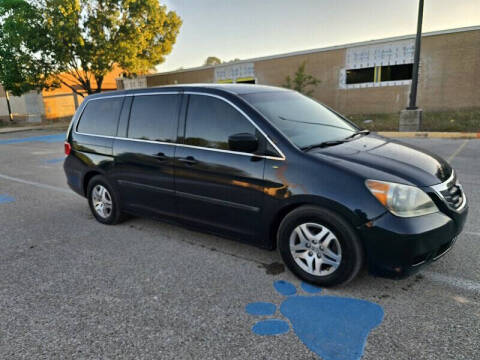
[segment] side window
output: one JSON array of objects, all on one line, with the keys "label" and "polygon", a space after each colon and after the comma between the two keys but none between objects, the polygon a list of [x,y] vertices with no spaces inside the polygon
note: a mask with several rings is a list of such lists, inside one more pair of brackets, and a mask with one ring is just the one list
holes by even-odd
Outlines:
[{"label": "side window", "polygon": [[241,133],[245,133],[256,134],[256,130],[253,124],[248,121],[242,114],[229,104],[222,100],[209,96],[195,95],[191,95],[190,98],[186,123],[185,138],[185,144],[218,149],[229,150],[228,139],[230,135]]},{"label": "side window", "polygon": [[168,142],[174,142],[176,138],[177,128],[178,114],[180,102],[180,95],[166,94],[162,95],[145,95],[135,96],[132,104],[128,132],[128,137],[134,139]]},{"label": "side window", "polygon": [[92,100],[88,102],[82,114],[77,127],[77,132],[96,135],[111,136],[115,136],[116,134],[119,116],[124,98],[122,97],[117,97],[111,98]]}]

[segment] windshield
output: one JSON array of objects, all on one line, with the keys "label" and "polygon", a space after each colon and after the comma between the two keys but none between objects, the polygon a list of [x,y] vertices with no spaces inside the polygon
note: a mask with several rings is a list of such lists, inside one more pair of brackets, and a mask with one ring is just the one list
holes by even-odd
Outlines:
[{"label": "windshield", "polygon": [[355,126],[342,118],[321,104],[299,93],[292,91],[278,91],[274,92],[267,92],[247,94],[241,96],[252,105],[277,127],[284,135],[300,148],[304,148],[327,141],[340,140],[350,136],[359,130]]}]

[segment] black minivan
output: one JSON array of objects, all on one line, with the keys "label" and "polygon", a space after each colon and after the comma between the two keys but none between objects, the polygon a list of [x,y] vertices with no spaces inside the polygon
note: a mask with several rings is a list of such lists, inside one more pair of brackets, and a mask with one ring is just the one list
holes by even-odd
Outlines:
[{"label": "black minivan", "polygon": [[65,144],[66,159],[64,167],[69,187],[88,199],[92,213],[99,222],[110,225],[120,222],[125,214],[148,216],[184,223],[199,229],[238,239],[269,249],[278,248],[285,264],[302,279],[323,286],[342,284],[354,278],[365,263],[375,275],[402,277],[439,258],[451,248],[464,225],[468,210],[466,197],[454,171],[445,160],[424,150],[362,130],[341,115],[321,104],[294,91],[269,86],[210,84],[173,86],[112,92],[87,96],[72,119]]}]

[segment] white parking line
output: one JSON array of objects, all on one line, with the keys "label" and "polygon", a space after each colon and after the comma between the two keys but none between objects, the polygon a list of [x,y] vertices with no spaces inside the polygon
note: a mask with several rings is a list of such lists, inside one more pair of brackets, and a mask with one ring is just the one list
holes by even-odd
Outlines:
[{"label": "white parking line", "polygon": [[44,155],[57,154],[62,155],[62,153],[56,149],[54,150],[49,150],[33,151],[32,154],[35,155]]},{"label": "white parking line", "polygon": [[460,153],[469,141],[467,138],[456,150],[447,160],[448,163],[451,163],[456,156]]},{"label": "white parking line", "polygon": [[0,174],[0,179],[3,179],[21,183],[30,185],[38,187],[55,191],[74,195],[76,194],[72,191],[66,188],[58,187],[27,180],[6,175],[2,174]]},{"label": "white parking line", "polygon": [[469,231],[465,232],[465,234],[473,235],[480,236],[480,232],[467,232]]},{"label": "white parking line", "polygon": [[448,285],[466,290],[475,292],[480,293],[480,283],[474,281],[442,274],[440,273],[425,271],[421,272],[425,277],[437,282],[443,283]]},{"label": "white parking line", "polygon": [[[425,277],[437,282],[443,283],[451,286],[478,293],[480,293],[480,283],[474,281],[461,278],[454,277],[435,272],[423,271],[422,273]],[[71,195],[75,195],[75,193],[69,189],[36,182],[14,177],[8,175],[0,174],[0,179],[3,179],[25,184],[30,185]],[[465,232],[468,234],[480,236],[480,233],[472,232]]]}]

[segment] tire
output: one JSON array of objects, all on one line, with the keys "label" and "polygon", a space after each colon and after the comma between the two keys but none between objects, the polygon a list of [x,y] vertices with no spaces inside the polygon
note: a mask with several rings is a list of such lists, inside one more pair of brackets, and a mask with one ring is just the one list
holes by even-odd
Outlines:
[{"label": "tire", "polygon": [[[118,224],[125,219],[121,211],[120,203],[118,194],[105,177],[101,175],[95,175],[89,182],[87,188],[87,197],[90,208],[91,211],[96,220],[103,224],[110,225]],[[98,205],[101,198],[102,198],[104,203],[103,212],[101,210],[102,206],[95,207]],[[102,196],[101,188],[105,190]],[[109,201],[111,205],[106,205]]]},{"label": "tire", "polygon": [[326,287],[346,284],[354,279],[363,266],[364,260],[364,252],[360,240],[352,226],[340,216],[330,210],[315,206],[301,206],[286,215],[280,224],[277,235],[277,247],[284,262],[291,271],[303,280],[313,284]]}]

